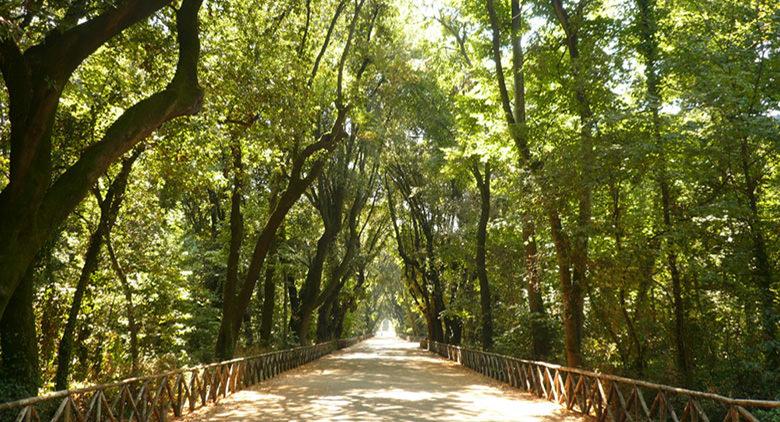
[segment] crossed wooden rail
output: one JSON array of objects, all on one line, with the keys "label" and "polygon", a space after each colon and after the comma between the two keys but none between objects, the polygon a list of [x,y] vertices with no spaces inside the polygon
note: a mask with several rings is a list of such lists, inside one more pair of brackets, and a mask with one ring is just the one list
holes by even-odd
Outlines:
[{"label": "crossed wooden rail", "polygon": [[[519,359],[513,357],[455,346],[448,344],[406,337],[410,340],[419,340],[421,347],[461,364],[477,372],[560,404],[571,410],[585,415],[594,416],[600,421],[644,421],[661,420],[706,422],[710,420],[709,414],[725,421],[760,421],[750,410],[763,409],[780,409],[780,401],[733,399],[715,394],[683,389],[542,362]],[[653,399],[649,407],[645,398],[646,393],[652,395]]]},{"label": "crossed wooden rail", "polygon": [[167,421],[171,416],[178,417],[219,400],[239,390],[275,376],[280,373],[317,359],[338,349],[348,347],[368,337],[360,336],[240,358],[212,364],[180,369],[160,374],[128,379],[122,381],[80,389],[60,391],[41,396],[0,404],[0,420],[10,420],[16,414],[15,422],[50,420],[52,422],[89,421]]}]

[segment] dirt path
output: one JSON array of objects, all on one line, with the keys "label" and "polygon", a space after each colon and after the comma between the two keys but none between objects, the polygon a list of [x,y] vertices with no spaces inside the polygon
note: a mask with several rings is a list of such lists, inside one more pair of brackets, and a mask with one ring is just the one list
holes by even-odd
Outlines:
[{"label": "dirt path", "polygon": [[185,420],[226,421],[323,421],[521,421],[578,421],[583,419],[563,410],[557,405],[510,388],[439,357],[417,348],[417,344],[405,342],[395,338],[374,338],[286,373],[252,388],[237,393],[215,406],[204,409],[189,416]]}]

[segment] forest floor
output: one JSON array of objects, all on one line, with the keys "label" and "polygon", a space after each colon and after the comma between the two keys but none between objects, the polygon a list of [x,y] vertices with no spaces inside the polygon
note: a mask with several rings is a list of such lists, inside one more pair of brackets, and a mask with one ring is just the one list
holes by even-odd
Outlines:
[{"label": "forest floor", "polygon": [[290,371],[250,389],[238,392],[214,406],[205,408],[186,417],[185,421],[266,421],[275,420],[302,421],[508,421],[578,421],[584,419],[556,405],[511,388],[467,369],[457,364],[419,349],[417,343],[410,343],[394,338],[373,338]]}]

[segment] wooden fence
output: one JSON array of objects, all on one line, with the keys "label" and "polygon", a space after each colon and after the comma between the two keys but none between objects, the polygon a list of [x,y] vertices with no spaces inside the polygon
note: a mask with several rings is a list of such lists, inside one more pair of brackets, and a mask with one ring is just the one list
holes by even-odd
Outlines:
[{"label": "wooden fence", "polygon": [[365,339],[368,336],[362,336],[261,354],[212,364],[180,369],[160,374],[128,379],[118,382],[74,390],[60,391],[41,396],[0,404],[0,419],[19,422],[49,420],[53,422],[90,421],[165,421],[172,417],[181,416],[247,387],[273,377],[280,373],[317,359],[338,349],[345,348]]},{"label": "wooden fence", "polygon": [[573,411],[594,417],[600,421],[701,421],[708,422],[711,416],[724,421],[759,421],[754,412],[758,409],[780,409],[780,401],[746,400],[729,398],[715,394],[683,389],[542,362],[525,360],[422,339],[420,346],[489,377],[555,402]]}]

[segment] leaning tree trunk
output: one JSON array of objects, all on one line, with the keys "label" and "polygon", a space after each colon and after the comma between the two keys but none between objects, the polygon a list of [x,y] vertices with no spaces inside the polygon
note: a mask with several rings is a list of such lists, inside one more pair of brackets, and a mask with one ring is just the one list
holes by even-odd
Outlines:
[{"label": "leaning tree trunk", "polygon": [[57,369],[55,377],[55,389],[64,390],[68,388],[68,381],[75,330],[83,298],[86,292],[90,279],[98,268],[100,252],[103,244],[106,240],[114,226],[126,192],[129,177],[135,162],[144,150],[143,146],[135,149],[131,155],[125,159],[119,172],[109,187],[103,199],[96,193],[100,211],[100,216],[98,225],[90,237],[88,247],[84,258],[84,262],[68,315],[67,321],[59,344],[57,360]]},{"label": "leaning tree trunk", "polygon": [[73,300],[70,307],[66,324],[59,344],[57,358],[57,369],[55,377],[55,390],[64,390],[68,388],[68,378],[70,370],[70,365],[76,325],[81,307],[82,300],[87,289],[87,285],[98,266],[100,250],[103,242],[103,225],[100,223],[91,236],[85,257],[82,269],[74,294]]},{"label": "leaning tree trunk", "polygon": [[[300,304],[299,311],[296,317],[296,323],[293,328],[301,345],[308,344],[308,338],[312,320],[315,312],[317,299],[320,293],[320,288],[322,275],[325,259],[330,249],[333,244],[340,228],[338,223],[336,226],[331,228],[326,229],[318,241],[315,255],[310,264],[307,275],[300,293]],[[339,211],[336,219],[341,220],[341,214]]]},{"label": "leaning tree trunk", "polygon": [[[238,137],[236,134],[230,147],[233,164],[233,184],[231,196],[230,229],[230,236],[226,275],[222,296],[222,310],[223,320],[232,321],[237,318],[235,306],[233,302],[238,286],[238,278],[241,247],[244,235],[244,223],[242,211],[244,170],[242,158],[242,148]],[[236,339],[236,330],[221,330],[219,330],[216,346],[216,357],[221,361],[233,358]]]}]

